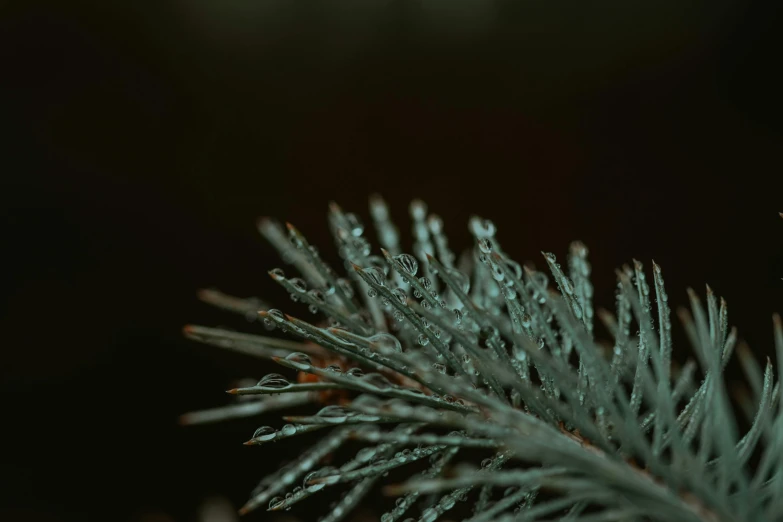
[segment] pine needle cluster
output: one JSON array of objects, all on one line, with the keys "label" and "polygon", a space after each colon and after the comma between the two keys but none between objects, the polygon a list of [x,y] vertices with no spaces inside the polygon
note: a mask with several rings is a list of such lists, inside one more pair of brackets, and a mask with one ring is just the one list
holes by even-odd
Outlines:
[{"label": "pine needle cluster", "polygon": [[[262,479],[241,511],[289,509],[337,487],[342,494],[320,521],[341,521],[375,489],[397,498],[380,518],[381,522],[462,519],[470,522],[563,521],[770,522],[783,519],[783,423],[780,382],[774,379],[771,361],[760,366],[728,323],[726,303],[708,288],[704,300],[689,290],[690,309],[677,311],[695,358],[680,366],[673,362],[672,321],[661,268],[653,262],[651,279],[640,261],[617,270],[616,312],[594,308],[587,247],[573,242],[563,267],[552,253],[543,253],[549,274],[512,261],[502,249],[493,222],[473,216],[468,223],[475,246],[457,256],[445,238],[443,221],[418,200],[409,206],[413,227],[412,255],[403,251],[385,201],[373,196],[370,211],[381,249],[372,249],[360,218],[331,204],[328,222],[345,269],[339,275],[295,227],[263,219],[258,226],[297,277],[275,268],[268,274],[317,317],[309,322],[273,309],[259,311],[260,302],[208,291],[200,296],[212,304],[262,319],[268,328],[284,332],[296,340],[197,326],[184,328],[190,339],[276,361],[287,376],[271,373],[252,386],[228,390],[242,400],[227,407],[186,414],[185,423],[212,421],[314,405],[308,415],[286,416],[279,427],[260,426],[246,444],[262,446],[287,438],[302,436],[301,456]],[[735,352],[746,377],[744,394],[728,388],[722,372]],[[783,327],[777,314],[773,320],[777,365],[783,364]],[[612,334],[606,341],[595,338],[596,319]]]}]

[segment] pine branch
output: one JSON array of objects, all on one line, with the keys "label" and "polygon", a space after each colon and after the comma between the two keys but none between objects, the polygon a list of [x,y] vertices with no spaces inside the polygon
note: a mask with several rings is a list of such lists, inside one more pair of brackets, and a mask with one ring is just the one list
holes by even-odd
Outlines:
[{"label": "pine branch", "polygon": [[[295,341],[195,326],[186,327],[185,334],[193,340],[278,362],[292,377],[270,374],[253,386],[228,390],[247,402],[183,416],[183,423],[208,422],[307,404],[317,406],[314,414],[283,417],[289,425],[259,428],[246,445],[260,445],[317,431],[326,434],[296,461],[263,479],[241,512],[246,513],[267,505],[270,510],[288,509],[338,483],[353,485],[322,520],[335,522],[345,517],[390,471],[416,468],[415,463],[429,460],[430,466],[402,484],[386,484],[382,491],[397,498],[396,507],[381,517],[382,522],[392,522],[415,510],[421,522],[433,522],[455,512],[461,503],[473,504],[471,522],[534,520],[611,521],[773,522],[783,516],[783,392],[769,359],[762,369],[742,342],[737,349],[748,389],[734,394],[751,427],[742,435],[722,373],[737,345],[736,331],[728,327],[727,306],[707,286],[706,305],[689,289],[690,310],[677,310],[696,357],[681,368],[674,368],[671,316],[661,267],[653,262],[651,284],[640,261],[618,271],[617,314],[594,308],[587,247],[577,241],[570,246],[567,269],[550,252],[543,255],[558,291],[551,290],[548,276],[512,261],[501,248],[492,222],[474,216],[469,223],[476,244],[459,258],[450,251],[441,220],[417,200],[411,206],[414,254],[404,254],[385,202],[374,195],[369,208],[383,248],[373,254],[360,219],[332,203],[328,221],[347,274],[341,277],[295,227],[263,219],[258,227],[302,277],[289,277],[277,267],[269,275],[319,318],[310,323],[273,309],[256,312],[266,326],[294,336]],[[246,316],[260,301],[234,298],[213,290],[200,293],[203,300]],[[363,448],[339,468],[322,465],[324,458],[350,441],[361,441]],[[783,327],[777,314],[772,323],[778,364],[783,364]],[[595,314],[612,335],[608,352],[594,334]],[[470,464],[476,451],[487,453],[479,468]]]}]

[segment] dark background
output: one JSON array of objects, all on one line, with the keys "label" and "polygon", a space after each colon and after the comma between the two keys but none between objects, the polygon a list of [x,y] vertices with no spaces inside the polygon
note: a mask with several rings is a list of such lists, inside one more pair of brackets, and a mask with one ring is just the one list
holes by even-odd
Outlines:
[{"label": "dark background", "polygon": [[[2,352],[2,520],[138,520],[153,512],[177,521],[192,520],[206,495],[223,495],[238,507],[261,475],[295,453],[296,443],[268,449],[241,446],[257,425],[278,423],[274,418],[184,429],[175,423],[180,412],[226,403],[223,391],[239,376],[259,377],[274,368],[182,340],[181,327],[188,322],[261,330],[196,301],[196,289],[213,286],[241,296],[259,295],[298,314],[303,314],[265,275],[278,259],[255,231],[255,218],[264,214],[292,221],[326,252],[331,246],[324,217],[329,199],[367,218],[367,194],[382,192],[401,228],[408,231],[407,203],[419,196],[444,218],[453,246],[468,247],[467,218],[475,213],[495,220],[503,247],[520,260],[538,259],[541,249],[564,255],[569,240],[581,239],[590,246],[599,303],[613,307],[614,267],[635,258],[662,264],[673,304],[684,304],[686,285],[701,290],[706,281],[730,302],[730,317],[760,356],[771,353],[771,313],[782,310],[783,281],[783,198],[779,7],[738,1],[574,2],[447,0],[393,1],[188,0],[147,2],[72,2],[0,2],[0,119],[2,123],[2,295],[0,321]],[[291,514],[314,521],[315,503]]]}]

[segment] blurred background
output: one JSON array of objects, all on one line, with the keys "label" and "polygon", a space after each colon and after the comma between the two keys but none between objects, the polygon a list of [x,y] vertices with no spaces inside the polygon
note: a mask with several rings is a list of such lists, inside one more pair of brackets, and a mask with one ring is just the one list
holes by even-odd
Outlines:
[{"label": "blurred background", "polygon": [[[377,191],[386,198],[401,229],[408,232],[407,205],[418,197],[444,218],[452,247],[469,247],[467,220],[474,213],[495,220],[503,247],[519,260],[539,260],[542,249],[564,256],[569,242],[579,238],[590,247],[599,304],[613,308],[614,268],[634,258],[661,263],[673,304],[685,304],[685,287],[709,285],[728,300],[731,320],[760,357],[772,353],[771,314],[783,310],[783,161],[783,85],[779,74],[780,4],[732,0],[568,3],[527,0],[209,0],[5,2],[0,2],[0,120],[3,126],[0,198],[2,257],[0,316],[3,420],[1,520],[229,521],[262,475],[296,454],[296,441],[269,449],[242,446],[258,425],[279,423],[275,416],[201,427],[177,426],[179,413],[227,403],[224,391],[241,376],[258,378],[276,368],[185,341],[180,332],[186,322],[258,331],[263,329],[199,303],[196,290],[211,286],[239,296],[259,296],[295,314],[305,314],[265,274],[280,262],[254,229],[257,216],[272,216],[295,223],[324,253],[331,250],[325,218],[330,199],[367,218],[367,195]],[[319,506],[315,500],[285,516],[315,521]],[[262,512],[246,520],[273,520]]]}]

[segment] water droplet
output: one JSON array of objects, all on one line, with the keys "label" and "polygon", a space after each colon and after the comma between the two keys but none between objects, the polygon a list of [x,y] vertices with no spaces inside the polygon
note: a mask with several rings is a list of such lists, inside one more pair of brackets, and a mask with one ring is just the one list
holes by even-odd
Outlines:
[{"label": "water droplet", "polygon": [[297,430],[295,426],[291,424],[285,424],[281,429],[281,433],[286,436],[291,436],[295,434]]},{"label": "water droplet", "polygon": [[336,423],[338,423],[346,420],[348,416],[348,412],[343,408],[339,406],[334,405],[330,405],[323,408],[317,413],[319,417],[327,418]]},{"label": "water droplet", "polygon": [[402,353],[402,347],[400,342],[397,338],[390,334],[381,332],[366,339],[381,353]]},{"label": "water droplet", "polygon": [[403,290],[400,288],[396,288],[396,289],[392,291],[392,293],[401,304],[405,305],[407,302],[407,293]]},{"label": "water droplet", "polygon": [[362,377],[362,381],[380,390],[385,390],[393,387],[392,383],[388,379],[382,375],[378,373],[370,373]]},{"label": "water droplet", "polygon": [[485,254],[489,254],[493,250],[493,246],[491,242],[488,238],[485,237],[478,240],[478,247],[481,252]]},{"label": "water droplet", "polygon": [[364,231],[364,226],[356,215],[352,213],[346,213],[344,216],[346,223],[348,226],[348,230],[353,236],[357,237],[362,235]]},{"label": "water droplet", "polygon": [[252,439],[256,439],[261,441],[272,440],[276,435],[276,430],[270,426],[262,426],[255,430]]},{"label": "water droplet", "polygon": [[311,363],[311,359],[307,354],[299,352],[295,352],[286,356],[286,360],[296,363],[310,365]]},{"label": "water droplet", "polygon": [[373,298],[377,296],[377,292],[374,288],[370,288],[367,292],[367,295],[371,298]]},{"label": "water droplet", "polygon": [[505,276],[505,273],[501,267],[497,264],[493,262],[491,266],[492,275],[495,280],[499,282],[504,280]]},{"label": "water droplet", "polygon": [[364,272],[372,282],[376,285],[381,286],[385,286],[386,275],[383,269],[379,267],[373,266],[364,269]]},{"label": "water droplet", "polygon": [[289,240],[292,245],[297,248],[301,248],[304,246],[304,242],[303,242],[301,237],[295,232],[293,230],[289,230]]},{"label": "water droplet", "polygon": [[276,278],[284,278],[285,276],[284,271],[279,268],[275,268],[270,271],[271,275]]},{"label": "water droplet", "polygon": [[301,292],[305,292],[307,289],[307,285],[306,283],[303,279],[299,278],[292,278],[288,280],[291,285],[293,286],[296,291]]},{"label": "water droplet", "polygon": [[270,500],[269,505],[269,509],[275,509],[280,507],[284,504],[285,500],[283,497],[274,497]]},{"label": "water droplet", "polygon": [[270,309],[267,313],[269,318],[270,318],[275,322],[285,322],[285,317],[283,313],[279,310],[277,309]]},{"label": "water droplet", "polygon": [[313,471],[305,475],[303,479],[303,488],[307,488],[309,480],[313,478],[314,478],[318,475],[318,471]]},{"label": "water droplet", "polygon": [[418,344],[422,346],[427,346],[425,345],[429,344],[429,339],[423,334],[419,334],[418,338],[417,339]]},{"label": "water droplet", "polygon": [[307,292],[308,296],[314,301],[319,304],[325,303],[324,302],[324,295],[321,291],[313,289]]},{"label": "water droplet", "polygon": [[368,241],[362,237],[357,237],[353,239],[352,243],[354,250],[360,253],[361,256],[368,256],[372,250]]},{"label": "water droplet", "polygon": [[265,376],[258,382],[257,386],[262,387],[276,389],[282,389],[290,386],[290,382],[286,378],[279,374],[273,373]]},{"label": "water droplet", "polygon": [[345,373],[348,375],[354,377],[360,377],[364,375],[363,371],[360,367],[355,367],[350,369]]},{"label": "water droplet", "polygon": [[446,374],[446,369],[447,371],[446,365],[441,363],[432,363],[432,368],[437,372],[441,374]]},{"label": "water droplet", "polygon": [[394,260],[398,262],[401,266],[403,270],[412,276],[415,276],[418,270],[418,262],[415,257],[409,254],[399,254],[401,255],[394,256]]},{"label": "water droplet", "polygon": [[437,510],[432,507],[430,507],[423,511],[419,522],[434,522],[437,518],[439,514]]}]

